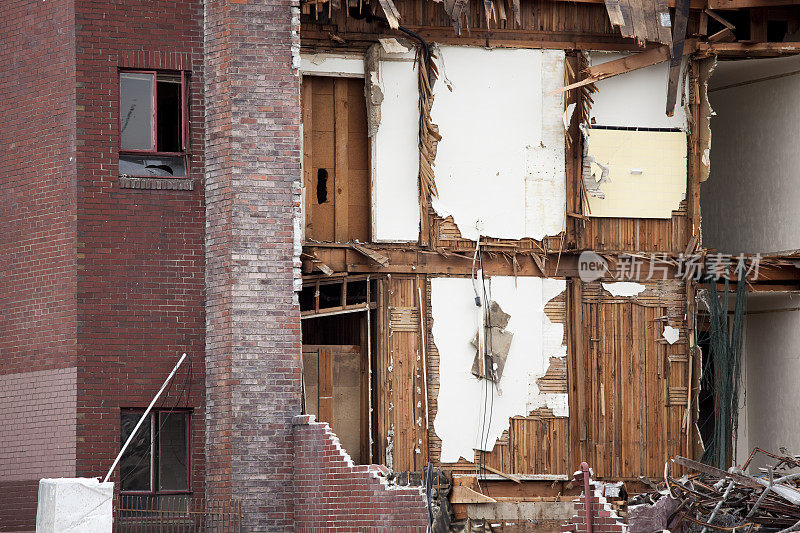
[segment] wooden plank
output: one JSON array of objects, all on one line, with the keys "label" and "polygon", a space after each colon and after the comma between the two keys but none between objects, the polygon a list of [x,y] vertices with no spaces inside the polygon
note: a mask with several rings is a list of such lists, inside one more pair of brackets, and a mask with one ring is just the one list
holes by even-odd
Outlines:
[{"label": "wooden plank", "polygon": [[672,42],[671,26],[672,26],[670,15],[668,2],[665,0],[655,0],[655,12],[657,18],[656,23],[660,42],[671,46]]},{"label": "wooden plank", "polygon": [[690,0],[681,0],[676,7],[675,20],[672,39],[673,42],[670,63],[667,97],[666,112],[667,116],[673,116],[677,98],[682,59],[686,46],[685,40],[688,22]]},{"label": "wooden plank", "polygon": [[303,77],[302,88],[301,111],[301,116],[303,136],[303,175],[304,197],[304,235],[308,237],[309,233],[308,226],[311,220],[312,201],[314,189],[313,175],[313,101],[314,77]]},{"label": "wooden plank", "polygon": [[[659,46],[649,50],[590,67],[587,71],[587,75],[583,80],[566,86],[559,89],[554,92],[563,92],[635,70],[643,68],[666,61],[671,58],[667,46]],[[681,50],[684,55],[692,53],[696,46],[696,40],[691,39],[686,41]]]},{"label": "wooden plank", "polygon": [[334,83],[334,114],[335,120],[334,124],[335,140],[335,170],[333,182],[335,231],[335,241],[340,242],[346,242],[350,240],[349,229],[349,171],[348,142],[349,136],[348,87],[348,80],[344,78],[335,78]]},{"label": "wooden plank", "polygon": [[731,23],[717,13],[710,9],[705,9],[704,12],[706,15],[718,22],[729,29],[735,32],[735,25]]},{"label": "wooden plank", "polygon": [[734,9],[755,8],[768,7],[791,6],[800,4],[800,0],[708,0],[708,9]]},{"label": "wooden plank", "polygon": [[497,500],[476,491],[466,486],[460,485],[455,485],[452,488],[449,498],[451,504],[478,504],[497,503]]},{"label": "wooden plank", "polygon": [[516,476],[503,472],[488,465],[483,464],[479,466],[488,471],[506,478],[517,483],[521,483],[521,480]]},{"label": "wooden plank", "polygon": [[749,10],[750,24],[750,41],[759,42],[767,41],[767,10],[762,7],[760,8],[752,8]]},{"label": "wooden plank", "polygon": [[319,402],[318,406],[319,414],[319,421],[332,423],[333,419],[333,350],[329,347],[319,348],[318,373],[318,380]]}]

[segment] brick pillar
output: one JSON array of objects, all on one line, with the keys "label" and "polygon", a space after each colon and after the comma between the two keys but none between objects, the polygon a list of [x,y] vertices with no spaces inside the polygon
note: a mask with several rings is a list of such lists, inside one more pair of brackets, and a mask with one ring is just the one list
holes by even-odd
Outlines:
[{"label": "brick pillar", "polygon": [[206,0],[204,25],[206,120],[206,427],[207,497],[235,497],[242,500],[246,531],[272,531],[293,529],[292,449],[292,416],[301,413],[300,314],[294,288],[300,279],[299,252],[295,239],[300,200],[299,79],[293,65],[293,50],[299,49],[299,12],[297,0]]}]

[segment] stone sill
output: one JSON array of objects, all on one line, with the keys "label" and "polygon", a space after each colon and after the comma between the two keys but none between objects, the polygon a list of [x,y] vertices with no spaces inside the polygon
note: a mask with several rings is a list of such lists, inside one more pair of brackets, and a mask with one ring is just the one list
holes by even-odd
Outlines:
[{"label": "stone sill", "polygon": [[158,178],[138,177],[119,175],[119,186],[123,189],[169,190],[193,190],[194,179],[188,178]]}]

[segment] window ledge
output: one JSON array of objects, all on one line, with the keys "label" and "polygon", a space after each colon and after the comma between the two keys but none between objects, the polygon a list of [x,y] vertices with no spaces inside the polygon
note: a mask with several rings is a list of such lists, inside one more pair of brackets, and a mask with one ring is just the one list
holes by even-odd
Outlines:
[{"label": "window ledge", "polygon": [[120,188],[125,189],[169,190],[193,190],[194,179],[188,178],[159,178],[139,177],[120,175],[119,180]]}]

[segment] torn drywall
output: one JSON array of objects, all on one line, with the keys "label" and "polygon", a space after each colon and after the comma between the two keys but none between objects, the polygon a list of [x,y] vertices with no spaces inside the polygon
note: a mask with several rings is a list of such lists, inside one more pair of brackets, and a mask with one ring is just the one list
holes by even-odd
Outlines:
[{"label": "torn drywall", "polygon": [[601,286],[613,296],[634,297],[646,289],[645,285],[634,282],[617,282],[607,283],[603,282]]},{"label": "torn drywall", "polygon": [[700,90],[700,97],[698,142],[701,150],[700,175],[699,179],[701,183],[707,180],[710,172],[711,127],[710,126],[711,118],[714,114],[708,96],[708,84],[716,66],[716,56],[711,57],[700,60],[699,65],[699,79],[697,80]]},{"label": "torn drywall", "polygon": [[[564,325],[550,321],[543,311],[547,302],[565,290],[565,280],[528,277],[504,277],[486,278],[488,297],[497,302],[510,317],[506,330],[514,335],[499,384],[477,378],[471,372],[475,351],[472,341],[478,325],[473,285],[469,278],[435,278],[431,280],[431,300],[433,340],[439,352],[439,381],[438,408],[433,427],[442,441],[441,462],[456,462],[461,456],[470,461],[474,460],[474,449],[492,450],[496,441],[509,426],[509,417],[526,414],[540,407],[552,408],[556,416],[566,416],[568,412],[567,394],[540,392],[537,380],[545,375],[551,363],[551,357],[566,357],[566,348],[563,344]],[[484,407],[484,392],[492,401]]]},{"label": "torn drywall", "polygon": [[[669,62],[664,62],[596,82],[597,92],[592,94],[593,101],[590,116],[593,124],[605,126],[629,127],[666,128],[686,129],[687,124],[686,113],[682,105],[676,106],[674,116],[668,117],[665,113],[667,86],[669,70]],[[594,66],[625,57],[628,54],[593,51],[589,55],[590,66]]]},{"label": "torn drywall", "polygon": [[374,137],[378,130],[381,118],[381,105],[384,99],[379,77],[380,57],[381,48],[380,44],[374,44],[367,49],[364,61],[365,83],[365,97],[367,109],[367,134],[370,138]]},{"label": "torn drywall", "polygon": [[443,217],[452,215],[463,237],[475,240],[481,235],[500,238],[517,239],[528,237],[540,239],[547,235],[556,235],[563,229],[565,213],[564,114],[563,93],[551,94],[564,84],[564,52],[560,50],[486,49],[460,46],[442,46],[441,53],[453,89],[440,82],[434,88],[434,102],[431,114],[441,133],[434,169],[438,194],[433,200],[433,208]]},{"label": "torn drywall", "polygon": [[[587,131],[587,153],[593,163],[584,167],[584,180],[602,190],[602,195],[588,195],[590,217],[654,218],[669,219],[684,198],[686,189],[687,157],[686,133],[679,131],[643,131],[592,128]],[[598,169],[607,168],[608,172],[598,177]]]},{"label": "torn drywall", "polygon": [[381,49],[378,78],[382,100],[380,106],[380,121],[372,143],[373,242],[416,242],[419,236],[420,214],[418,177],[419,173],[419,102],[418,83],[413,53],[391,58]]},{"label": "torn drywall", "polygon": [[364,62],[359,56],[343,54],[323,53],[316,54],[300,54],[300,70],[305,75],[329,76],[342,77],[364,77]]}]

